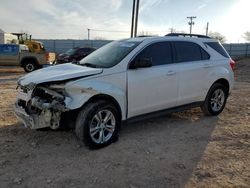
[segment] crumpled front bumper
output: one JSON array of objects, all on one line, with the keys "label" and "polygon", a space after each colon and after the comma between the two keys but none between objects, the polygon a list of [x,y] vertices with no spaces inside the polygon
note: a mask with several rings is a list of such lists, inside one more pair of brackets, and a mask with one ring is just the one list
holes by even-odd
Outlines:
[{"label": "crumpled front bumper", "polygon": [[33,117],[27,114],[24,108],[18,105],[18,102],[16,102],[14,106],[14,111],[16,116],[25,126],[26,127],[30,127],[31,129],[35,129],[35,123]]}]

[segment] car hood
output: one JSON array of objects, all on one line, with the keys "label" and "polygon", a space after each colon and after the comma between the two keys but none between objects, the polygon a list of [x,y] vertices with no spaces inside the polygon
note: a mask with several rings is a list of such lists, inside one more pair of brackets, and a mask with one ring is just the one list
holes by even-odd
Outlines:
[{"label": "car hood", "polygon": [[93,75],[102,73],[103,70],[99,68],[92,68],[78,65],[70,63],[65,63],[67,64],[57,65],[41,69],[30,73],[22,77],[18,80],[18,84],[21,85],[25,86],[30,84],[34,84],[36,85],[42,83],[50,82],[67,80],[77,78],[91,76]]}]

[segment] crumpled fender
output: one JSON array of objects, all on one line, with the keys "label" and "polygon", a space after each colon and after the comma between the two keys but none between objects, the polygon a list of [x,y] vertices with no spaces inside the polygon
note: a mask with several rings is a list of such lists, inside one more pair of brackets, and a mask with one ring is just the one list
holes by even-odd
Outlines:
[{"label": "crumpled fender", "polygon": [[96,95],[101,94],[107,95],[113,97],[117,102],[120,106],[122,113],[122,119],[125,119],[126,113],[126,91],[122,90],[122,88],[127,88],[125,87],[127,86],[123,87],[117,83],[115,83],[115,78],[113,83],[107,82],[104,81],[106,80],[96,79],[91,79],[87,80],[74,82],[73,84],[66,84],[65,86],[65,90],[68,96],[69,97],[65,99],[66,108],[71,109],[76,109],[81,107],[91,98]]}]

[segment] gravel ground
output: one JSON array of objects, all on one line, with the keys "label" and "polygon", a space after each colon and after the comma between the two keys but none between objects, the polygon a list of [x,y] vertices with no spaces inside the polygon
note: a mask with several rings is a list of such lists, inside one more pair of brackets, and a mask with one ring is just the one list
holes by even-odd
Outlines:
[{"label": "gravel ground", "polygon": [[224,111],[217,117],[205,117],[199,108],[179,113],[175,113],[159,118],[125,125],[122,130],[119,141],[105,148],[98,150],[92,150],[80,145],[76,139],[73,131],[54,131],[48,130],[40,131],[25,129],[21,123],[17,121],[13,113],[12,106],[15,100],[16,79],[24,74],[22,68],[0,67],[0,183],[0,187],[110,187],[126,187],[130,188],[149,187],[234,187],[250,187],[250,64],[250,59],[237,61],[236,78],[237,82]]}]

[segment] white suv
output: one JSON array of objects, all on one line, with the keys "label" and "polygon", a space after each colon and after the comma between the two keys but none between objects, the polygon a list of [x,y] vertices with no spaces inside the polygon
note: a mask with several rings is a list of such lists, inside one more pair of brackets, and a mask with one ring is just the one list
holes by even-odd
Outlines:
[{"label": "white suv", "polygon": [[234,82],[234,62],[223,48],[216,40],[200,35],[171,34],[163,37],[140,37],[112,42],[97,50],[79,62],[64,64],[38,70],[19,79],[17,100],[15,104],[15,112],[18,118],[22,120],[26,127],[37,129],[47,127],[58,130],[63,124],[73,127],[79,139],[92,148],[99,148],[107,145],[116,140],[122,123],[127,120],[134,120],[170,112],[182,110],[192,107],[200,107],[207,115],[217,115],[222,112]]}]

